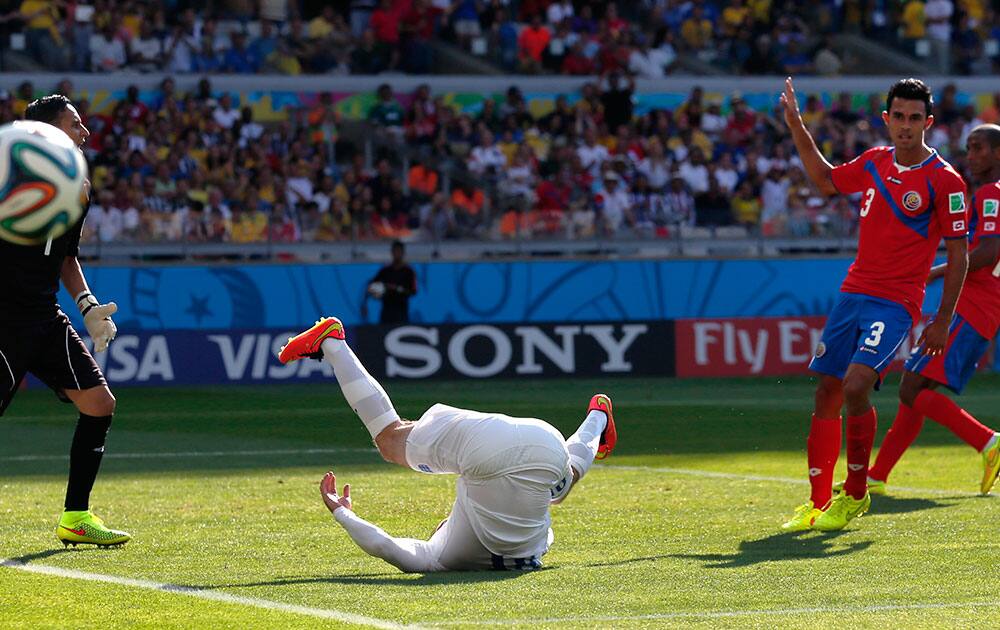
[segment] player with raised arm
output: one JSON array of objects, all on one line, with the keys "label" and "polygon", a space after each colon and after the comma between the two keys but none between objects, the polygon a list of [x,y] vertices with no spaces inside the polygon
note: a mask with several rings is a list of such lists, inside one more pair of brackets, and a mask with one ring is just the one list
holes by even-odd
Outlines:
[{"label": "player with raised arm", "polygon": [[[967,140],[967,158],[974,185],[978,186],[972,200],[969,222],[969,243],[970,249],[968,273],[950,328],[947,345],[943,353],[930,355],[924,347],[916,349],[907,363],[899,391],[900,404],[897,415],[880,448],[875,462],[868,474],[868,488],[874,494],[885,494],[888,476],[902,455],[920,432],[925,416],[943,425],[982,455],[983,473],[980,484],[980,492],[987,495],[994,485],[1000,469],[1000,436],[936,389],[942,385],[960,395],[1000,326],[1000,266],[1000,125],[986,124],[974,128]],[[942,278],[947,270],[947,263],[931,268],[928,282]]]},{"label": "player with raised arm", "polygon": [[[99,469],[115,406],[115,400],[99,367],[55,300],[60,280],[75,300],[97,353],[105,350],[117,332],[110,316],[118,309],[114,303],[102,304],[91,293],[77,257],[82,227],[87,208],[85,203],[83,217],[63,235],[39,246],[23,246],[0,241],[0,411],[1,416],[12,400],[24,375],[30,372],[55,391],[60,398],[73,403],[80,413],[70,451],[69,476],[63,512],[55,534],[65,544],[120,545],[131,539],[128,533],[107,528],[89,509],[89,497]],[[70,100],[62,95],[50,95],[34,101],[27,106],[24,117],[54,125],[64,131],[81,149],[90,134]]]},{"label": "player with raised arm", "polygon": [[438,527],[428,541],[393,537],[354,513],[348,484],[339,495],[332,471],[321,482],[322,499],[335,518],[359,547],[405,572],[499,569],[536,569],[553,541],[549,505],[563,501],[575,483],[587,473],[594,459],[608,456],[618,441],[609,397],[601,393],[592,397],[586,417],[575,434],[566,441],[556,428],[540,420],[466,410],[436,403],[415,422],[401,419],[381,385],[370,376],[346,342],[343,324],[335,318],[324,318],[311,328],[293,338],[280,350],[279,359],[284,363],[306,358],[323,359],[330,363],[346,400],[366,426],[384,460],[428,474],[457,474],[457,496],[449,516]]},{"label": "player with raised arm", "polygon": [[[841,287],[840,299],[829,316],[810,368],[820,375],[807,445],[811,496],[782,527],[788,532],[807,529],[838,530],[868,509],[871,500],[867,487],[867,473],[877,425],[876,410],[868,397],[921,313],[927,277],[942,236],[947,244],[947,262],[942,300],[934,320],[925,328],[920,340],[928,357],[941,355],[948,341],[949,327],[965,277],[967,266],[966,188],[961,176],[924,141],[925,132],[933,125],[931,90],[922,82],[913,78],[898,81],[889,89],[883,116],[893,146],[873,147],[846,164],[834,167],[823,157],[802,121],[792,81],[789,77],[780,99],[787,124],[807,174],[818,189],[826,195],[861,193],[858,252]],[[841,493],[831,499],[834,468],[840,452],[842,430],[841,407],[847,405],[846,435],[848,474]]]}]

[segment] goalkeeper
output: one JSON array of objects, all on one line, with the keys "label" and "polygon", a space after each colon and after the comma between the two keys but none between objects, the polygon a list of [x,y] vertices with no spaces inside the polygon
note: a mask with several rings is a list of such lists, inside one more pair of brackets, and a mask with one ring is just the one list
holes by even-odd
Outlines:
[{"label": "goalkeeper", "polygon": [[322,499],[337,521],[360,548],[407,573],[453,570],[527,570],[541,567],[540,558],[553,542],[549,505],[563,501],[575,483],[587,473],[594,459],[608,456],[617,440],[610,398],[602,393],[592,397],[586,417],[575,434],[566,441],[556,428],[540,420],[464,410],[437,403],[416,422],[401,419],[382,387],[370,376],[345,341],[344,328],[339,320],[325,317],[312,328],[291,339],[278,355],[283,364],[302,358],[322,358],[331,364],[346,400],[361,419],[385,460],[428,474],[458,474],[456,499],[450,514],[427,541],[393,537],[354,513],[348,484],[338,494],[334,473],[327,473],[321,483]]},{"label": "goalkeeper", "polygon": [[[63,512],[55,535],[65,544],[121,545],[131,539],[127,533],[109,529],[89,509],[89,499],[100,465],[115,406],[115,400],[99,367],[55,299],[60,280],[75,299],[96,352],[104,351],[117,332],[111,317],[117,309],[115,303],[101,304],[91,293],[77,257],[84,218],[61,236],[39,246],[23,246],[0,241],[0,353],[0,416],[6,410],[26,373],[30,372],[55,391],[62,400],[73,403],[80,413],[70,451],[69,476]],[[90,134],[70,100],[63,95],[50,95],[32,102],[26,107],[25,118],[53,124],[67,134],[81,148]]]}]

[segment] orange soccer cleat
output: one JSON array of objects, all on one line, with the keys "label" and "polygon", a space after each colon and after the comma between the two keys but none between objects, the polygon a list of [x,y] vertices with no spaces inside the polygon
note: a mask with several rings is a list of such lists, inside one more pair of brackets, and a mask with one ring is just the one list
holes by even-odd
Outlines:
[{"label": "orange soccer cleat", "polygon": [[609,455],[615,447],[617,440],[617,434],[613,416],[611,398],[605,394],[595,394],[592,398],[588,408],[588,412],[596,410],[605,412],[607,419],[607,424],[601,436],[597,453],[595,458],[599,460],[604,459]]},{"label": "orange soccer cleat", "polygon": [[314,326],[290,339],[281,349],[278,356],[280,362],[284,364],[304,358],[311,358],[318,359],[322,358],[321,344],[325,339],[330,338],[341,340],[345,340],[345,331],[343,325],[339,319],[332,317],[321,318]]}]

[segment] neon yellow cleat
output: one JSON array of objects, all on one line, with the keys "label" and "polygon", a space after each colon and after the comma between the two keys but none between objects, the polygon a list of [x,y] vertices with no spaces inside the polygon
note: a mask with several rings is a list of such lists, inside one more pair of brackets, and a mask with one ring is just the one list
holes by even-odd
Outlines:
[{"label": "neon yellow cleat", "polygon": [[983,469],[980,491],[982,495],[988,495],[995,484],[1000,473],[1000,440],[997,440],[995,444],[990,448],[982,453]]},{"label": "neon yellow cleat", "polygon": [[99,517],[88,511],[64,511],[56,532],[57,537],[65,546],[83,544],[91,544],[99,546],[117,546],[128,542],[132,538],[128,533],[107,528]]},{"label": "neon yellow cleat", "polygon": [[862,499],[856,499],[845,493],[841,493],[835,496],[826,510],[816,518],[812,529],[823,531],[835,531],[843,529],[853,519],[862,516],[871,506],[871,495],[867,491]]},{"label": "neon yellow cleat", "polygon": [[[867,488],[869,493],[873,495],[879,495],[884,496],[888,494],[886,481],[877,480],[870,477],[867,480]],[[842,493],[844,484],[845,482],[841,481],[833,485],[832,488],[834,495]]]},{"label": "neon yellow cleat", "polygon": [[788,521],[781,525],[782,530],[791,532],[796,531],[802,531],[812,529],[814,522],[818,516],[822,514],[822,510],[815,508],[811,500],[796,508],[794,516]]}]

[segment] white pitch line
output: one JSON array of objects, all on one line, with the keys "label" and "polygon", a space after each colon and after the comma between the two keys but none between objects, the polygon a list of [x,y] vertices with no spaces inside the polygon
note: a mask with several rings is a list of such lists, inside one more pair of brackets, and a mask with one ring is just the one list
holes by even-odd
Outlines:
[{"label": "white pitch line", "polygon": [[860,613],[967,608],[1000,608],[1000,600],[989,602],[943,602],[904,604],[894,604],[863,606],[825,607],[748,610],[730,610],[695,612],[680,612],[625,616],[577,616],[557,618],[473,620],[433,622],[423,622],[427,626],[480,625],[491,626],[583,622],[589,623],[602,622],[685,619],[706,619],[735,618],[757,616],[778,616],[854,612]]},{"label": "white pitch line", "polygon": [[271,610],[337,621],[356,625],[394,630],[406,628],[416,628],[419,626],[408,626],[381,619],[333,609],[317,608],[231,594],[219,591],[201,589],[185,586],[97,573],[93,573],[57,567],[24,563],[14,560],[0,560],[0,566],[27,572],[72,579],[115,584],[124,586],[189,596],[200,599]]},{"label": "white pitch line", "polygon": [[[351,453],[376,453],[378,449],[370,448],[326,448],[324,449],[286,449],[264,450],[220,451],[153,452],[141,453],[106,453],[103,459],[128,459],[226,457],[257,456],[284,456],[318,454]],[[54,461],[70,459],[68,455],[22,455],[18,456],[0,457],[0,461],[9,462]]]},{"label": "white pitch line", "polygon": [[[728,479],[746,481],[757,481],[801,485],[808,485],[808,479],[773,476],[769,476],[691,469],[664,467],[638,466],[606,464],[597,466],[601,469],[605,467],[615,469],[711,478]],[[900,492],[946,496],[973,494],[969,491],[923,488],[889,485],[888,488],[890,495],[896,491]]]}]

